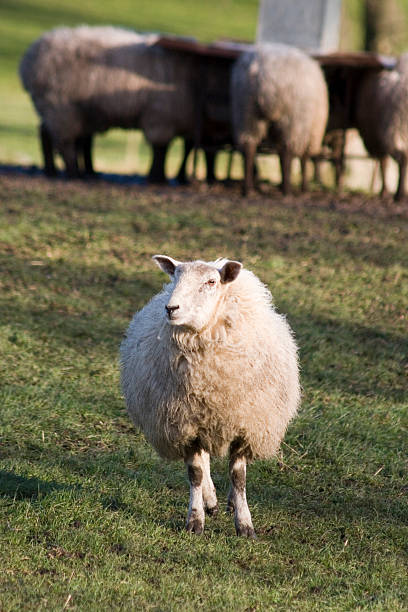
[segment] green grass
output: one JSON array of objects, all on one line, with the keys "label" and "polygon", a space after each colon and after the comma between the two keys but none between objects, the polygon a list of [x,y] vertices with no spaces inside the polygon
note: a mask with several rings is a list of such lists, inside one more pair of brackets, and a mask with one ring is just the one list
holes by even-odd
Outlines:
[{"label": "green grass", "polygon": [[[17,610],[269,610],[404,611],[408,609],[407,394],[408,219],[406,212],[354,194],[342,199],[323,194],[283,199],[257,196],[246,203],[235,192],[132,188],[1,177],[2,203],[0,225],[0,405],[0,609],[5,612]],[[162,463],[127,418],[119,386],[118,347],[130,318],[162,285],[165,279],[149,258],[158,251],[180,258],[228,256],[241,260],[268,284],[281,311],[287,313],[300,345],[304,395],[301,413],[289,428],[280,462],[263,460],[249,467],[248,497],[258,538],[255,542],[237,539],[231,518],[223,512],[207,521],[203,537],[193,537],[183,531],[188,502],[188,487],[182,463]],[[216,460],[212,469],[222,507],[225,503],[228,486],[225,461]]]}]

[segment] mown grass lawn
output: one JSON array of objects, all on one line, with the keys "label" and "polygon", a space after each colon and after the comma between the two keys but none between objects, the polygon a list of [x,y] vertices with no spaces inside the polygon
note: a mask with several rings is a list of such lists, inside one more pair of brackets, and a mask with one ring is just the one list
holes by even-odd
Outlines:
[{"label": "mown grass lawn", "polygon": [[[322,193],[287,198],[258,196],[245,203],[234,189],[117,187],[107,184],[86,185],[2,175],[0,222],[0,610],[31,610],[339,610],[403,611],[408,609],[407,397],[408,209],[354,194],[341,198]],[[118,347],[131,315],[161,288],[165,278],[149,259],[157,251],[181,259],[226,255],[241,260],[270,286],[280,311],[286,312],[300,344],[304,395],[301,412],[288,431],[279,461],[258,462],[249,468],[248,497],[258,538],[255,542],[236,538],[231,518],[223,513],[207,522],[203,537],[192,537],[183,530],[188,501],[188,487],[183,464],[163,464],[128,420],[119,388]],[[225,461],[217,460],[212,468],[221,503],[225,502],[228,485]]]}]

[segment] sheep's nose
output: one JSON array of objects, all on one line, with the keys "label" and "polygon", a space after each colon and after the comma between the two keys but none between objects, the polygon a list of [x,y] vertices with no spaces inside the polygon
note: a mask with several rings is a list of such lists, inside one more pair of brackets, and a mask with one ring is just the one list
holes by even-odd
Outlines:
[{"label": "sheep's nose", "polygon": [[166,305],[165,307],[167,314],[170,320],[172,317],[173,312],[179,309],[179,305],[174,306],[170,306]]}]

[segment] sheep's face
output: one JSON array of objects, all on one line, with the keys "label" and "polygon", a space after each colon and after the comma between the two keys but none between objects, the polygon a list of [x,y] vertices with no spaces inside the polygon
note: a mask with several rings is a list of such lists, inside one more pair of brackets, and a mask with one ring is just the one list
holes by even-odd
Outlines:
[{"label": "sheep's face", "polygon": [[170,325],[184,327],[194,332],[200,332],[210,324],[215,322],[228,285],[236,279],[242,267],[241,263],[224,259],[214,263],[207,263],[200,261],[182,263],[165,256],[154,256],[156,263],[169,275],[172,280],[168,301],[165,307],[165,315]]}]

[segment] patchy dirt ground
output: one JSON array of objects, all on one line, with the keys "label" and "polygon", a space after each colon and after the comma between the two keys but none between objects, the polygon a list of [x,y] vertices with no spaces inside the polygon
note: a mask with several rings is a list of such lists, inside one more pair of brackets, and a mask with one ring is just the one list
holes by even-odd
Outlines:
[{"label": "patchy dirt ground", "polygon": [[295,189],[293,195],[282,196],[278,188],[268,183],[262,183],[258,192],[245,199],[242,197],[240,180],[227,185],[221,182],[209,186],[205,183],[196,181],[187,186],[165,185],[161,186],[141,184],[140,177],[113,175],[102,175],[95,179],[82,180],[48,179],[36,170],[25,168],[11,169],[7,167],[0,170],[0,183],[3,187],[3,192],[0,197],[4,197],[4,189],[13,191],[13,186],[30,190],[31,185],[48,193],[48,197],[52,198],[53,191],[71,193],[83,193],[84,195],[100,191],[113,193],[132,194],[136,199],[139,195],[159,197],[179,203],[187,199],[191,204],[196,200],[202,202],[203,196],[216,200],[228,199],[231,203],[235,202],[241,207],[245,201],[250,205],[264,206],[283,205],[293,208],[318,208],[347,213],[361,213],[371,217],[408,219],[408,198],[401,202],[395,203],[391,195],[385,198],[370,194],[356,191],[345,191],[339,194],[334,191],[314,188],[309,193],[301,193]]}]

